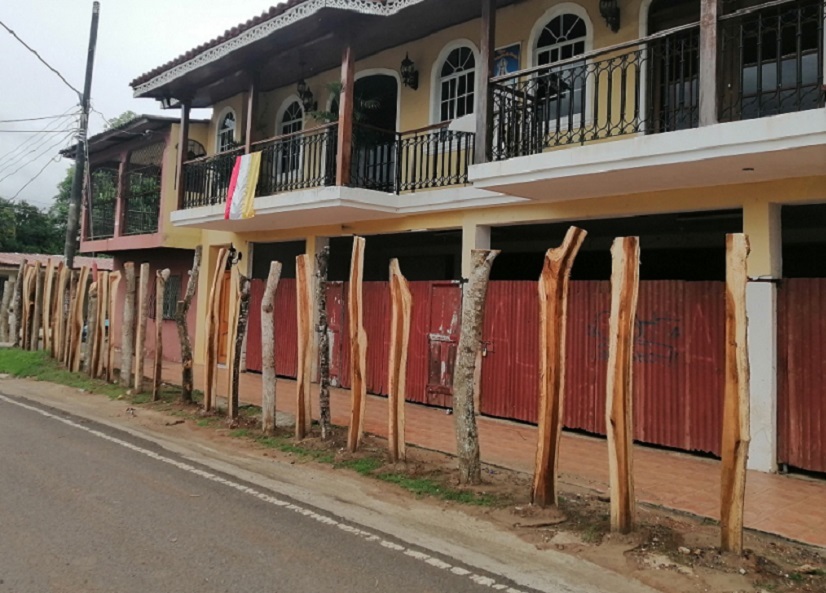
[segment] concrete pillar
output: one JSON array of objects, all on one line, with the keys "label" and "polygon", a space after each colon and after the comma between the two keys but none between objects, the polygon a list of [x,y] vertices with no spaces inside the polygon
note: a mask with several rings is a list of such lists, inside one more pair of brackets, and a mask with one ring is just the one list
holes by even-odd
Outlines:
[{"label": "concrete pillar", "polygon": [[777,282],[782,276],[782,246],[780,205],[764,202],[745,204],[743,212],[744,232],[750,237],[751,251],[748,261],[749,284],[747,290],[748,339],[750,371],[751,440],[748,464],[749,469],[766,472],[775,472],[777,468],[777,398],[778,380],[777,367],[778,355],[777,332]]},{"label": "concrete pillar", "polygon": [[[312,294],[314,303],[317,290],[317,283],[318,279],[315,275],[315,257],[324,247],[329,245],[330,240],[329,237],[313,236],[306,237],[306,253],[311,255],[313,275],[314,280]],[[313,327],[311,347],[311,381],[318,381],[318,359],[319,335],[315,330],[318,326],[318,310],[314,305],[313,314]]]},{"label": "concrete pillar", "polygon": [[471,271],[471,251],[474,249],[490,249],[491,243],[491,227],[479,225],[473,222],[464,222],[462,232],[462,278],[469,278]]}]

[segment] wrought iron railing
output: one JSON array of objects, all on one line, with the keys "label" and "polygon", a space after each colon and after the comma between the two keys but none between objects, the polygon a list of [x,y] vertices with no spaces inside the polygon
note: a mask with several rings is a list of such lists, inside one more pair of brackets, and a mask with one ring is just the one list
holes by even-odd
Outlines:
[{"label": "wrought iron railing", "polygon": [[124,202],[123,229],[123,235],[150,234],[157,232],[159,221],[161,194],[160,169],[156,173],[151,171],[146,174],[139,172],[131,173],[128,177],[126,184],[126,194]]},{"label": "wrought iron railing", "polygon": [[826,4],[823,0],[791,0],[786,2],[771,2],[761,6],[739,9],[735,6],[720,18],[721,57],[720,66],[726,83],[722,89],[720,117],[722,121],[743,120],[824,107],[824,15]]},{"label": "wrought iron railing", "polygon": [[550,148],[590,142],[642,132],[655,133],[698,126],[699,25],[680,27],[639,40],[492,79],[491,96],[493,107],[492,156],[496,160],[538,153]]},{"label": "wrought iron railing", "polygon": [[84,239],[89,240],[107,239],[114,236],[116,207],[118,188],[118,168],[112,167],[97,167],[91,170],[89,180],[89,195],[84,205],[87,210],[86,215]]},{"label": "wrought iron railing", "polygon": [[262,152],[258,184],[256,190],[256,196],[263,196],[302,189],[332,185],[335,181],[337,133],[338,126],[335,122],[315,128],[266,140],[253,145],[253,149]]},{"label": "wrought iron railing", "polygon": [[188,162],[184,164],[184,208],[191,208],[222,203],[226,201],[232,173],[237,156],[244,154],[244,147],[240,147],[212,156],[199,158]]},{"label": "wrought iron railing", "polygon": [[87,217],[85,232],[85,240],[98,240],[111,238],[114,236],[115,222],[115,212],[116,206],[115,202],[100,202],[94,204]]},{"label": "wrought iron railing", "polygon": [[399,132],[384,130],[363,124],[357,124],[354,129],[351,181],[352,186],[396,193],[464,184],[468,183],[468,169],[473,161],[475,134],[469,132],[450,130],[446,123],[406,132]]}]

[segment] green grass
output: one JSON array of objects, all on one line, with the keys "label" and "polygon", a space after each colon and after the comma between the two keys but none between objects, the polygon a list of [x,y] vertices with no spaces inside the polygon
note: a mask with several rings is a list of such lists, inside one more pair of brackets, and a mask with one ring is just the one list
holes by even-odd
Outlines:
[{"label": "green grass", "polygon": [[203,428],[207,428],[212,427],[219,423],[220,419],[216,417],[207,417],[196,420],[196,425]]},{"label": "green grass", "polygon": [[118,385],[109,384],[104,381],[93,379],[81,373],[74,373],[64,368],[44,351],[26,351],[14,348],[2,348],[0,352],[0,372],[22,378],[31,378],[63,385],[95,393],[106,395],[111,398],[116,398],[124,394],[125,390]]},{"label": "green grass", "polygon": [[248,438],[251,434],[251,430],[244,428],[240,428],[242,429],[238,429],[232,430],[228,435],[233,438]]},{"label": "green grass", "polygon": [[370,475],[384,465],[382,461],[375,458],[366,457],[364,458],[349,460],[336,464],[336,468],[344,468],[352,470],[362,475]]},{"label": "green grass", "polygon": [[299,446],[285,439],[279,437],[265,436],[257,436],[256,442],[265,447],[275,449],[285,453],[289,453],[304,458],[312,459],[320,463],[331,464],[334,462],[335,458],[333,454],[329,452],[310,449]]},{"label": "green grass", "polygon": [[442,485],[432,479],[420,477],[413,477],[398,473],[381,473],[373,476],[380,480],[397,485],[406,490],[418,496],[427,496],[447,501],[456,502],[464,504],[482,506],[492,506],[496,504],[496,498],[488,494],[453,489]]}]

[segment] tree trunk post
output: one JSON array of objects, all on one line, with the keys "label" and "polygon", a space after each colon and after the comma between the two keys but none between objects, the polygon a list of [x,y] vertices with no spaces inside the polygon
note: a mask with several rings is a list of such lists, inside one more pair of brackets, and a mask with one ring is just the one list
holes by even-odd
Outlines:
[{"label": "tree trunk post", "polygon": [[99,272],[98,279],[98,318],[96,343],[96,347],[93,356],[93,377],[102,377],[104,376],[108,350],[107,335],[107,327],[109,303],[110,273],[107,271]]},{"label": "tree trunk post", "polygon": [[58,265],[56,293],[54,297],[53,319],[52,323],[53,327],[52,333],[53,333],[51,348],[52,357],[58,361],[62,359],[63,349],[63,337],[65,329],[65,315],[66,289],[69,271],[61,261]]},{"label": "tree trunk post", "polygon": [[39,261],[29,265],[24,272],[23,308],[22,323],[22,349],[31,350],[31,339],[32,309],[33,301],[32,296],[34,272],[35,266],[39,267]]},{"label": "tree trunk post", "polygon": [[71,365],[70,368],[73,372],[79,372],[81,369],[81,358],[84,321],[84,307],[88,290],[89,270],[88,266],[83,266],[80,272],[75,295],[72,319]]},{"label": "tree trunk post", "polygon": [[310,396],[311,358],[312,292],[311,288],[312,266],[309,255],[303,254],[296,257],[296,271],[298,350],[298,362],[297,377],[295,434],[297,439],[304,439],[311,427],[311,400]]},{"label": "tree trunk post", "polygon": [[216,265],[207,303],[206,346],[204,385],[204,399],[203,403],[204,411],[208,412],[212,410],[215,405],[215,382],[217,357],[218,309],[220,301],[220,293],[222,289],[223,274],[226,266],[229,251],[225,248],[220,248],[217,255]]},{"label": "tree trunk post", "polygon": [[611,306],[609,325],[609,351],[606,387],[606,420],[609,460],[610,494],[610,521],[612,531],[626,534],[634,529],[636,510],[633,468],[633,363],[635,328],[639,280],[639,239],[635,237],[624,237],[615,239],[612,248]]},{"label": "tree trunk post", "polygon": [[41,267],[40,262],[37,262],[34,269],[34,280],[35,286],[34,309],[31,336],[31,350],[38,350],[40,346],[40,333],[42,325],[44,306],[44,285],[45,275],[41,271]]},{"label": "tree trunk post", "polygon": [[[191,268],[184,298],[177,303],[175,316],[179,339],[181,347],[182,381],[180,400],[186,403],[192,402],[194,388],[193,361],[191,339],[189,333],[187,316],[197,288],[202,252],[202,248],[199,244],[194,251],[192,270]],[[206,316],[209,317],[209,309]]]},{"label": "tree trunk post", "polygon": [[51,337],[50,333],[54,278],[54,264],[52,259],[48,258],[45,270],[43,294],[42,299],[42,314],[43,348],[46,352],[51,352]]},{"label": "tree trunk post", "polygon": [[77,270],[70,270],[68,275],[67,292],[66,300],[64,304],[65,314],[65,321],[63,339],[63,355],[61,361],[67,368],[71,368],[72,347],[75,329],[74,325],[73,316],[78,287],[79,273]]},{"label": "tree trunk post", "polygon": [[361,444],[364,431],[364,420],[366,404],[366,353],[368,345],[366,333],[363,323],[363,271],[366,242],[363,237],[354,237],[351,261],[348,301],[348,313],[349,327],[351,378],[351,413],[348,434],[348,448],[351,452],[355,452]]},{"label": "tree trunk post", "polygon": [[726,284],[726,307],[725,390],[721,458],[721,550],[739,554],[743,553],[743,519],[746,483],[746,471],[750,439],[749,363],[748,359],[746,297],[747,273],[746,263],[750,249],[748,237],[743,234],[728,234],[726,240],[727,265]]},{"label": "tree trunk post", "polygon": [[125,295],[123,306],[121,329],[121,353],[120,376],[120,385],[126,388],[130,387],[132,383],[132,368],[134,347],[136,280],[134,262],[125,262],[123,267],[125,280]]},{"label": "tree trunk post", "polygon": [[[119,301],[118,297],[119,287],[123,274],[119,271],[115,271],[108,276],[110,281],[109,294],[109,313],[108,346],[106,376],[106,382],[114,382],[115,354],[115,342],[113,338],[114,321],[116,317],[117,305]],[[125,331],[125,325],[121,322],[122,332]]]},{"label": "tree trunk post", "polygon": [[493,261],[501,251],[473,249],[471,256],[471,272],[463,294],[461,328],[455,363],[453,385],[453,405],[459,476],[459,483],[464,484],[481,484],[481,470],[477,423],[474,400],[476,366],[480,349],[485,305],[489,277]]},{"label": "tree trunk post", "polygon": [[22,309],[22,300],[24,275],[27,264],[25,257],[19,264],[14,293],[13,297],[12,312],[10,323],[11,342],[14,347],[20,346],[20,329]]},{"label": "tree trunk post", "polygon": [[238,278],[240,288],[238,299],[238,312],[235,323],[233,357],[231,373],[231,383],[228,398],[228,417],[235,420],[238,416],[239,402],[239,389],[242,348],[242,344],[246,330],[249,312],[250,296],[250,279],[239,271]]},{"label": "tree trunk post", "polygon": [[405,430],[405,414],[406,380],[412,304],[412,297],[407,280],[401,272],[398,259],[392,259],[390,263],[391,323],[389,360],[388,399],[388,441],[390,458],[393,463],[406,460]]},{"label": "tree trunk post", "polygon": [[92,282],[89,291],[87,314],[87,328],[83,364],[83,371],[93,377],[94,375],[94,351],[96,348],[98,317],[98,301],[99,295],[98,286],[98,282]]},{"label": "tree trunk post", "polygon": [[152,390],[152,401],[158,401],[160,398],[160,391],[162,379],[163,351],[163,335],[164,307],[166,283],[171,273],[168,268],[161,271],[156,271],[155,319],[155,347],[153,377]]},{"label": "tree trunk post", "polygon": [[11,299],[15,286],[15,282],[12,278],[8,278],[4,284],[2,297],[2,301],[0,301],[0,308],[2,311],[0,314],[0,342],[5,343],[9,342],[9,325],[11,313],[10,308]]},{"label": "tree trunk post", "polygon": [[562,245],[546,253],[544,266],[539,284],[540,320],[540,375],[538,440],[533,481],[532,502],[541,507],[558,504],[558,469],[559,447],[563,421],[564,399],[567,304],[570,272],[575,258],[587,233],[581,229],[572,226],[568,231]]},{"label": "tree trunk post", "polygon": [[140,270],[138,288],[138,295],[137,324],[135,340],[135,362],[134,389],[135,393],[140,393],[144,391],[145,346],[148,314],[148,291],[150,271],[150,265],[147,263],[141,263]]},{"label": "tree trunk post", "polygon": [[332,428],[330,404],[330,362],[329,329],[327,310],[327,291],[330,250],[329,245],[325,245],[316,255],[316,273],[317,277],[316,290],[316,306],[318,321],[319,380],[319,411],[321,435],[322,440],[329,440],[332,435]]},{"label": "tree trunk post", "polygon": [[[236,359],[235,355],[241,288],[240,271],[234,260],[231,263],[229,292],[231,296],[234,289],[234,300],[228,296],[227,300],[228,314],[227,356],[226,363],[227,371],[226,378],[227,407],[229,411],[229,401],[232,391],[234,368]],[[241,343],[244,341],[242,335]]]},{"label": "tree trunk post", "polygon": [[275,319],[274,312],[276,291],[280,280],[282,269],[281,263],[272,260],[261,304],[262,394],[262,430],[267,434],[274,434],[276,427],[276,384],[277,380],[275,358]]}]

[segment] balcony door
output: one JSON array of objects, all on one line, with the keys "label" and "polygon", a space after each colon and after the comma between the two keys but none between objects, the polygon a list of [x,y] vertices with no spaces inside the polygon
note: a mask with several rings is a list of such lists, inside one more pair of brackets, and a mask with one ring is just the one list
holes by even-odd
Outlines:
[{"label": "balcony door", "polygon": [[355,124],[353,144],[354,149],[352,180],[358,186],[379,191],[393,192],[395,188],[395,177],[397,154],[398,79],[390,74],[373,74],[359,78],[355,81],[354,94],[354,114]]},{"label": "balcony door", "polygon": [[647,89],[647,123],[646,130],[650,133],[666,132],[697,127],[699,122],[699,38],[700,0],[652,0],[648,10],[648,25],[647,36],[685,25],[695,24],[696,26],[660,38],[650,43],[648,48]]}]

